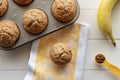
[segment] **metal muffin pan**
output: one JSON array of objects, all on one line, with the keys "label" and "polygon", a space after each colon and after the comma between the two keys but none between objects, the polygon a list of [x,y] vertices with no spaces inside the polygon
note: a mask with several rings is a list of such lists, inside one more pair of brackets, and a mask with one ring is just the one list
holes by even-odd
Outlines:
[{"label": "metal muffin pan", "polygon": [[[77,12],[75,17],[72,21],[65,23],[60,22],[56,20],[53,16],[51,12],[51,8],[52,2],[55,0],[34,0],[30,5],[26,6],[22,6],[18,5],[12,0],[8,0],[8,10],[6,14],[2,17],[0,17],[0,20],[13,20],[18,26],[20,30],[20,36],[16,43],[11,47],[6,48],[2,47],[0,47],[0,49],[5,50],[11,50],[21,46],[27,43],[39,38],[44,36],[55,31],[67,26],[68,25],[72,24],[73,23],[78,19],[80,12],[79,4],[78,4],[77,0],[75,0],[77,5]],[[48,18],[48,25],[47,27],[42,33],[35,35],[29,33],[25,30],[24,29],[22,26],[23,26],[22,23],[22,17],[25,12],[30,9],[32,9],[35,8],[41,9],[47,14]]]}]

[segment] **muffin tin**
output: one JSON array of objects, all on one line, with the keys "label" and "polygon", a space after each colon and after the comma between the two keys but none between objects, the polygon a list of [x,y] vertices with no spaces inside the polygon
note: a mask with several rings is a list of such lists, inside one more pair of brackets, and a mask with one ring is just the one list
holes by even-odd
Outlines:
[{"label": "muffin tin", "polygon": [[[77,0],[75,0],[75,1],[77,5],[77,12],[75,17],[72,21],[65,23],[60,22],[56,20],[53,16],[51,12],[51,5],[54,0],[34,0],[30,5],[26,6],[20,6],[16,4],[13,0],[8,0],[8,7],[9,5],[7,13],[2,17],[0,17],[0,20],[4,20],[8,19],[9,20],[13,20],[18,26],[20,30],[20,36],[18,40],[17,41],[14,46],[6,48],[2,47],[0,47],[0,49],[7,50],[11,50],[21,46],[27,43],[39,38],[44,36],[55,31],[67,26],[68,25],[72,24],[73,23],[78,19],[80,12],[79,4],[78,4]],[[25,12],[30,9],[32,9],[35,8],[42,9],[47,14],[48,18],[48,25],[46,29],[45,28],[44,32],[41,33],[36,35],[31,34],[24,30],[24,28],[22,26],[22,17]]]}]

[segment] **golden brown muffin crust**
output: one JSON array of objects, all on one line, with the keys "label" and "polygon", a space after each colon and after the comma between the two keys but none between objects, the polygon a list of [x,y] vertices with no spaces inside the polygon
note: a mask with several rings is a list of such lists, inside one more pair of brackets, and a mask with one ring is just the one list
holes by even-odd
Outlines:
[{"label": "golden brown muffin crust", "polygon": [[12,0],[19,5],[26,6],[32,3],[34,1],[32,0]]},{"label": "golden brown muffin crust", "polygon": [[9,20],[2,20],[4,21],[0,21],[0,46],[5,47],[9,47],[14,45],[16,41],[19,37],[19,30],[17,26],[13,21]]},{"label": "golden brown muffin crust", "polygon": [[37,34],[41,32],[47,27],[48,21],[46,14],[41,10],[37,9],[32,9],[28,10],[28,11],[24,13],[23,17],[22,22],[24,29],[28,31],[28,32],[33,34]]},{"label": "golden brown muffin crust", "polygon": [[0,0],[0,16],[2,16],[7,12],[8,4],[7,0]]},{"label": "golden brown muffin crust", "polygon": [[50,51],[50,57],[53,62],[59,65],[64,65],[70,62],[70,61],[72,57],[72,52],[71,48],[67,45],[63,43],[57,43],[53,45]]},{"label": "golden brown muffin crust", "polygon": [[54,0],[53,4],[52,5],[52,13],[55,18],[60,21],[65,22],[69,22],[70,21],[75,17],[77,8],[76,4],[74,0]]}]

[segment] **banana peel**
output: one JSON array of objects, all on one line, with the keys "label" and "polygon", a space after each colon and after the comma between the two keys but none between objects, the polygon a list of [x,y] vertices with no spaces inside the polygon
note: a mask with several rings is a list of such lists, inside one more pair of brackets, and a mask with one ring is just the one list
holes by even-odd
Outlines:
[{"label": "banana peel", "polygon": [[111,16],[112,10],[114,6],[117,1],[118,0],[102,0],[99,6],[98,11],[97,17],[98,21],[99,28],[103,34],[109,37],[113,45],[116,47],[116,44],[115,39],[112,33],[112,29]]}]

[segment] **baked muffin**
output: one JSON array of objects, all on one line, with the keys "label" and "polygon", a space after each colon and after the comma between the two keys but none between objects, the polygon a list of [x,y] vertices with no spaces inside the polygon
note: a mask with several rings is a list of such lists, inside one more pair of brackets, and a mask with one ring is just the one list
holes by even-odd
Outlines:
[{"label": "baked muffin", "polygon": [[62,22],[68,22],[72,20],[72,18],[73,20],[76,14],[77,7],[75,1],[73,0],[54,0],[54,1],[52,5],[52,13],[54,17],[58,20]]},{"label": "baked muffin", "polygon": [[0,16],[2,16],[7,12],[8,4],[7,0],[0,0]]},{"label": "baked muffin", "polygon": [[37,34],[43,31],[43,29],[44,31],[47,26],[48,22],[47,16],[42,10],[38,9],[31,9],[27,11],[26,11],[23,16],[22,22],[24,29],[30,33],[35,34]]},{"label": "baked muffin", "polygon": [[72,57],[72,51],[70,47],[66,44],[62,43],[57,43],[53,45],[50,51],[50,57],[52,61],[56,64],[61,65],[65,65],[70,62],[70,61]]},{"label": "baked muffin", "polygon": [[16,41],[19,37],[19,30],[17,26],[13,21],[9,20],[2,20],[4,21],[0,21],[0,46],[5,47],[10,47],[14,45]]},{"label": "baked muffin", "polygon": [[24,6],[26,6],[32,3],[34,1],[32,0],[12,0],[19,5]]}]

